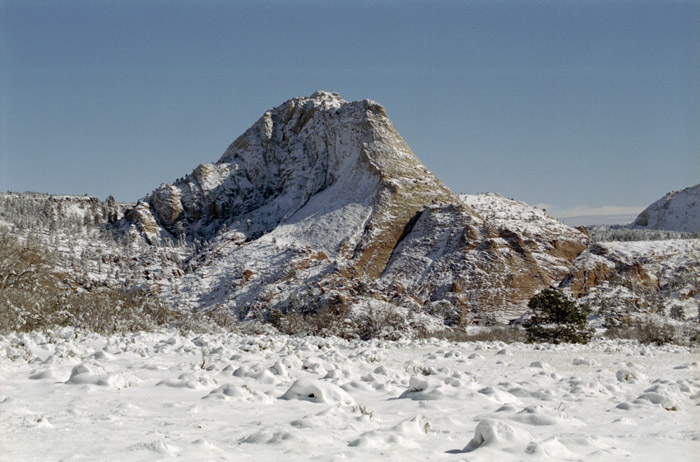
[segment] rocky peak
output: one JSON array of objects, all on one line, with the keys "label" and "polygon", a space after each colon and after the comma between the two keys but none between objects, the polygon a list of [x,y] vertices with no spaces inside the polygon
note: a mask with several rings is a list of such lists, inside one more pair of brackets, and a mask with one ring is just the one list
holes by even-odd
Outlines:
[{"label": "rocky peak", "polygon": [[[317,91],[308,98],[295,98],[265,112],[255,124],[233,142],[216,163],[201,165],[183,179],[160,187],[144,200],[162,231],[173,236],[184,235],[208,239],[223,227],[243,233],[249,238],[256,238],[282,224],[301,221],[310,216],[323,214],[355,204],[367,209],[362,217],[364,237],[362,246],[343,235],[330,251],[344,251],[355,256],[361,270],[378,274],[407,222],[425,205],[437,201],[459,203],[458,199],[420,162],[397,132],[380,104],[371,100],[347,102],[336,93]],[[140,219],[139,229],[153,231],[153,222],[142,208],[129,216]]]},{"label": "rocky peak", "polygon": [[233,142],[216,163],[201,165],[183,179],[160,187],[127,215],[152,242],[160,235],[205,239],[211,243],[191,260],[190,272],[178,283],[184,287],[176,292],[177,304],[219,304],[234,307],[243,318],[253,309],[285,309],[297,300],[331,300],[351,306],[369,298],[406,307],[453,306],[449,319],[462,320],[473,312],[489,310],[518,315],[533,292],[556,282],[571,269],[571,262],[585,248],[586,236],[546,216],[544,212],[496,195],[459,197],[451,192],[420,162],[394,127],[381,104],[371,100],[345,102],[338,94],[319,91],[307,98],[295,98],[265,112],[255,124]]},{"label": "rocky peak", "polygon": [[700,231],[700,184],[686,188],[681,191],[673,191],[668,193],[662,198],[652,204],[643,211],[640,214],[630,226],[632,229],[643,229],[666,230],[682,232],[696,232]]}]

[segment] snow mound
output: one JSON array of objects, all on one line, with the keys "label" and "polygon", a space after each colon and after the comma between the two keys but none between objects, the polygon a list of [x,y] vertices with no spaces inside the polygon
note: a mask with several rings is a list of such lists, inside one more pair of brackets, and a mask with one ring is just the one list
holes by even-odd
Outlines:
[{"label": "snow mound", "polygon": [[196,375],[189,373],[183,373],[175,379],[169,378],[159,381],[155,386],[164,386],[172,388],[186,388],[194,390],[202,390],[212,386],[213,384],[212,380],[207,377],[197,377]]},{"label": "snow mound", "polygon": [[[267,384],[276,384],[279,380],[273,372],[267,369],[255,366],[251,367],[247,365],[242,365],[233,372],[233,377],[246,378],[250,378],[260,383]],[[279,369],[284,372],[284,368]],[[275,368],[276,372],[278,369]]]},{"label": "snow mound", "polygon": [[131,374],[123,372],[107,373],[100,373],[102,369],[85,363],[76,366],[72,369],[70,378],[64,383],[74,385],[89,384],[107,387],[118,388],[123,388],[130,387],[139,382],[138,378]]},{"label": "snow mound", "polygon": [[418,441],[425,439],[431,430],[430,422],[425,416],[417,416],[413,418],[405,420],[393,427],[384,429],[376,430],[364,433],[354,440],[349,443],[349,447],[359,447],[369,449],[388,449],[393,447],[412,448],[419,448]]},{"label": "snow mound", "polygon": [[506,391],[502,390],[498,387],[492,386],[488,386],[478,390],[478,393],[487,397],[499,403],[504,404],[512,403],[515,404],[521,404],[521,401],[517,397]]},{"label": "snow mound", "polygon": [[411,377],[409,381],[409,387],[398,397],[421,401],[424,400],[440,400],[449,397],[455,398],[459,396],[470,397],[475,394],[471,392],[477,385],[471,382],[466,382],[457,378],[443,375],[439,376]]},{"label": "snow mound", "polygon": [[33,380],[50,379],[54,379],[55,377],[55,372],[51,369],[48,369],[34,373],[33,374],[28,377]]},{"label": "snow mound", "polygon": [[473,438],[464,449],[465,452],[470,452],[485,447],[502,450],[528,444],[533,438],[528,432],[518,427],[512,426],[501,420],[488,418],[480,421],[475,430]]},{"label": "snow mound", "polygon": [[327,382],[308,378],[302,378],[295,381],[291,386],[280,398],[284,400],[303,400],[315,403],[354,405],[355,401],[349,394],[338,386]]},{"label": "snow mound", "polygon": [[182,450],[177,446],[170,444],[163,440],[157,440],[147,443],[140,443],[133,445],[129,447],[130,450],[136,452],[142,452],[144,451],[157,454],[163,456],[176,456]]},{"label": "snow mound", "polygon": [[[499,365],[504,356],[495,354],[506,346],[499,342],[456,343],[435,339],[366,342],[331,338],[258,335],[177,333],[173,331],[118,334],[107,337],[69,329],[45,335],[23,334],[0,335],[0,444],[3,460],[222,460],[236,456],[236,460],[459,460],[512,462],[523,460],[575,460],[609,462],[624,460],[695,461],[700,438],[697,423],[700,395],[696,347],[643,346],[629,341],[595,340],[586,345],[558,345],[555,349],[520,343],[508,344],[510,366]],[[139,382],[123,389],[116,378],[134,374]],[[636,381],[617,379],[619,369],[635,373]],[[278,380],[272,384],[254,375],[267,370]],[[465,360],[473,351],[487,352],[480,360]],[[577,357],[593,361],[595,366],[574,364]],[[245,376],[232,375],[244,365]]]},{"label": "snow mound", "polygon": [[535,426],[564,425],[583,426],[583,422],[570,418],[566,414],[538,405],[534,406],[529,406],[523,409],[514,415],[509,417],[510,420],[523,424]]},{"label": "snow mound", "polygon": [[249,387],[245,386],[239,386],[232,384],[227,384],[219,387],[208,394],[202,399],[218,399],[226,401],[230,401],[247,402],[268,404],[272,403],[272,398],[268,395],[253,390]]}]

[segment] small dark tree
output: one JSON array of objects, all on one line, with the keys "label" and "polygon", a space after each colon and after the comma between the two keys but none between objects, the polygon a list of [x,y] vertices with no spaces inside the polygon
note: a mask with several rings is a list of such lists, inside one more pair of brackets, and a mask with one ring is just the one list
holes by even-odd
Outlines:
[{"label": "small dark tree", "polygon": [[547,288],[531,298],[528,304],[533,313],[531,317],[524,325],[530,342],[545,342],[557,344],[562,342],[575,343],[587,343],[592,335],[592,330],[587,325],[587,316],[585,312],[577,307],[575,303],[565,295],[551,288]]},{"label": "small dark tree", "polygon": [[678,305],[673,305],[675,306],[671,307],[669,316],[673,319],[679,321],[685,321],[686,317],[685,312],[682,306]]}]

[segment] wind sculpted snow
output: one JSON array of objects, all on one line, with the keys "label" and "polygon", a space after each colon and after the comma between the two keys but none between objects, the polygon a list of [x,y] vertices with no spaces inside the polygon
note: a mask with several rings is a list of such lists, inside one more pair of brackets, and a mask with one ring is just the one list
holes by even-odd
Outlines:
[{"label": "wind sculpted snow", "polygon": [[700,380],[697,351],[677,346],[652,347],[630,342],[596,340],[588,345],[538,345],[487,343],[454,343],[432,340],[390,342],[227,334],[182,335],[173,331],[102,336],[67,329],[0,336],[0,446],[3,460],[199,461],[324,460],[549,461],[573,460],[606,462],[671,460],[681,462],[695,460],[700,447]]}]

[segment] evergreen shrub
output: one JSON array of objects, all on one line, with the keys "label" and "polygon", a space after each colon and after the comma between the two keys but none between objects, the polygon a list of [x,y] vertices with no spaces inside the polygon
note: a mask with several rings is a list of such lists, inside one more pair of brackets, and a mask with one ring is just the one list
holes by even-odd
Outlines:
[{"label": "evergreen shrub", "polygon": [[528,303],[528,307],[532,310],[532,316],[524,325],[529,342],[552,343],[557,344],[562,342],[571,343],[588,343],[594,331],[587,324],[587,316],[584,310],[578,308],[576,303],[560,292],[550,287],[532,297]]}]

